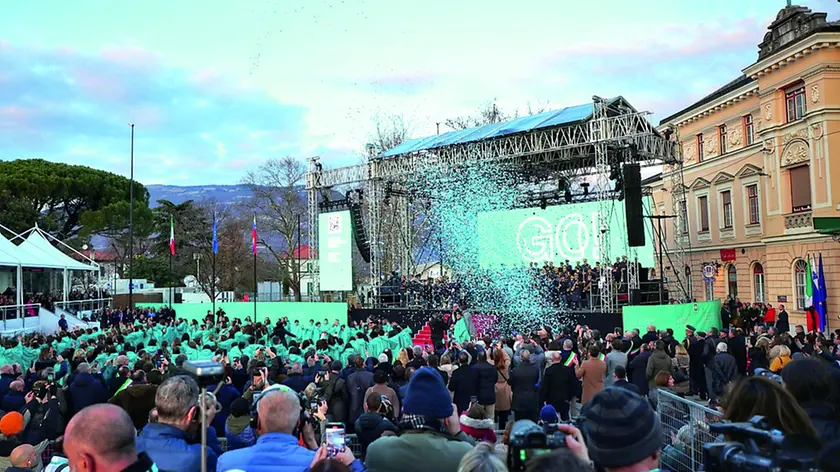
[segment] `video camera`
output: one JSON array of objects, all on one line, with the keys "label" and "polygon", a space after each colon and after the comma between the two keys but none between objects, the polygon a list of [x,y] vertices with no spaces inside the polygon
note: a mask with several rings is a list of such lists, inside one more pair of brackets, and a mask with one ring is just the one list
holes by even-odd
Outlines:
[{"label": "video camera", "polygon": [[761,368],[755,368],[755,375],[765,377],[779,384],[783,384],[783,380],[780,375],[776,374],[769,370]]},{"label": "video camera", "polygon": [[725,422],[713,423],[709,425],[711,433],[726,435],[732,441],[704,444],[704,469],[725,472],[768,470],[803,471],[819,470],[816,459],[819,449],[818,445],[814,445],[812,440],[796,435],[785,436],[781,431],[772,429],[763,416],[754,416],[748,422],[740,423]]},{"label": "video camera", "polygon": [[565,433],[559,431],[556,423],[540,426],[530,420],[520,420],[515,422],[510,432],[509,449],[507,459],[508,471],[524,471],[529,460],[535,457],[552,451],[556,449],[566,447]]}]

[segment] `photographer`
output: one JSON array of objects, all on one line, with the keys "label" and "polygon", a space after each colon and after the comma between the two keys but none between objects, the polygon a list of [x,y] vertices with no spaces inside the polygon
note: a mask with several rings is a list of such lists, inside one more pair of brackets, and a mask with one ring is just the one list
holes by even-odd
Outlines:
[{"label": "photographer", "polygon": [[399,432],[399,428],[386,417],[390,406],[381,394],[368,392],[365,402],[365,413],[359,417],[355,425],[355,431],[361,447],[362,455],[362,459],[364,460],[369,445],[377,439],[385,435],[386,432],[390,432],[394,435]]},{"label": "photographer", "polygon": [[[305,470],[313,463],[317,452],[298,445],[297,430],[302,428],[300,398],[291,388],[281,385],[276,385],[267,389],[257,401],[257,430],[260,436],[254,446],[227,452],[220,457],[217,469],[221,471],[234,470]],[[361,463],[355,460],[348,448],[341,456],[349,461],[354,470],[361,470]],[[179,470],[194,470],[180,467]]]},{"label": "photographer", "polygon": [[[155,402],[158,419],[157,423],[147,424],[137,437],[136,443],[138,452],[146,452],[161,470],[200,470],[201,456],[201,428],[200,390],[196,381],[189,376],[179,375],[166,380],[157,390]],[[222,452],[213,426],[207,426],[207,470],[211,472],[215,471],[218,457]],[[206,410],[206,424],[211,425],[217,410],[210,405]]]},{"label": "photographer", "polygon": [[322,373],[316,380],[319,388],[323,389],[325,398],[328,404],[329,410],[328,416],[330,421],[346,423],[347,419],[347,409],[348,395],[345,380],[340,377],[341,365],[341,361],[333,361],[330,367],[330,371]]}]

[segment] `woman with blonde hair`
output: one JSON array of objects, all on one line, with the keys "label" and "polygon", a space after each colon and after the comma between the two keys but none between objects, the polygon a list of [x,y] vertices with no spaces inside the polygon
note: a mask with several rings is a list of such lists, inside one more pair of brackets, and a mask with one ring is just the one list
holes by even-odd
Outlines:
[{"label": "woman with blonde hair", "polygon": [[779,373],[791,360],[791,350],[785,345],[777,345],[772,347],[769,354],[770,366],[770,370],[775,373]]},{"label": "woman with blonde hair", "polygon": [[399,353],[397,357],[397,361],[401,363],[403,367],[407,367],[409,360],[407,350],[409,348],[403,348],[399,350]]},{"label": "woman with blonde hair", "polygon": [[484,442],[480,442],[469,452],[462,457],[458,468],[458,472],[507,472],[508,469],[504,460],[499,457],[491,444]]}]

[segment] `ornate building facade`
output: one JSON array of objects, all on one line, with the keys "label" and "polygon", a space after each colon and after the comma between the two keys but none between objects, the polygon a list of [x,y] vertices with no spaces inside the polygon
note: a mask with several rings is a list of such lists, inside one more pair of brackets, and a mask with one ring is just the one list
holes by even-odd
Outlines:
[{"label": "ornate building facade", "polygon": [[[743,301],[761,301],[785,305],[793,323],[804,323],[805,287],[810,281],[805,262],[807,256],[822,254],[828,297],[829,327],[840,329],[840,242],[814,228],[814,218],[840,217],[840,22],[804,7],[789,6],[780,11],[760,44],[757,61],[743,69],[743,75],[706,97],[660,122],[660,131],[670,130],[682,145],[684,164],[685,204],[679,206],[676,229],[665,236],[671,248],[679,237],[687,249],[685,270],[688,288],[696,300],[725,299],[729,294]],[[650,184],[657,212],[669,214],[672,208],[668,174],[673,170],[665,167],[662,178]]]}]

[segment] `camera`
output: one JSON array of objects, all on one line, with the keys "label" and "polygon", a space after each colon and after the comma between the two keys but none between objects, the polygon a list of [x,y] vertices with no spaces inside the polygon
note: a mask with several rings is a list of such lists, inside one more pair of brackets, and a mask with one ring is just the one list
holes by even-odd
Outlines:
[{"label": "camera", "polygon": [[556,449],[565,447],[565,433],[558,430],[556,423],[547,424],[542,427],[530,420],[519,420],[514,423],[510,433],[509,449],[507,459],[508,471],[524,471],[529,460],[535,457],[552,451]]},{"label": "camera", "polygon": [[816,459],[819,452],[819,446],[814,444],[809,438],[797,435],[785,435],[780,431],[772,429],[763,416],[754,416],[747,422],[742,423],[722,422],[709,424],[711,433],[724,435],[731,441],[705,444],[703,448],[704,452],[704,470],[725,471],[781,470],[790,471],[803,471],[818,470]]}]

